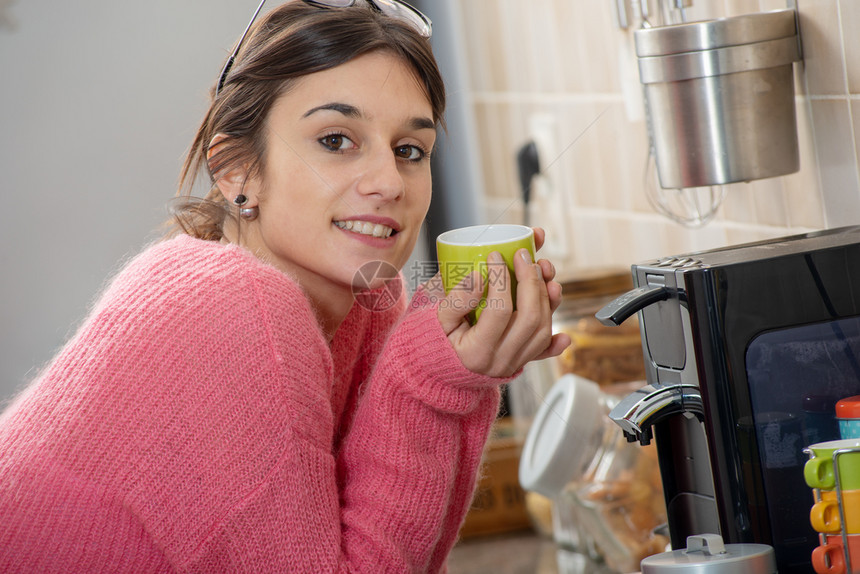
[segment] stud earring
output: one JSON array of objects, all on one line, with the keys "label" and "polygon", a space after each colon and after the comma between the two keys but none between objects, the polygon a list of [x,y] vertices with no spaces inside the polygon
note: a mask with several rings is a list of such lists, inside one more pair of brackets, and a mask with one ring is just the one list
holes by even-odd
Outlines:
[{"label": "stud earring", "polygon": [[255,220],[259,214],[259,208],[255,206],[253,207],[243,207],[248,203],[248,198],[243,194],[238,194],[232,202],[239,208],[239,217],[249,222]]}]

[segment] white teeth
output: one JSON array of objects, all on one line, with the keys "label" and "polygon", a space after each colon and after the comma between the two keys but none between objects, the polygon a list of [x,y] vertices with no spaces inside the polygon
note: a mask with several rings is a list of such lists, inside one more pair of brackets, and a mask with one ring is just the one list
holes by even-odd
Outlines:
[{"label": "white teeth", "polygon": [[368,222],[350,220],[348,221],[335,221],[334,224],[343,229],[366,235],[370,235],[374,237],[387,238],[393,233],[393,228],[380,224],[375,224]]}]

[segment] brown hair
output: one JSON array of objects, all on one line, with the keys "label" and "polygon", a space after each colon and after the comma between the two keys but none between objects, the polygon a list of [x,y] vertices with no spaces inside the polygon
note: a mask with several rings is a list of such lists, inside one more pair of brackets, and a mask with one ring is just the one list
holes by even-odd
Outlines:
[{"label": "brown hair", "polygon": [[[345,8],[320,8],[301,2],[289,2],[274,9],[256,22],[249,32],[217,96],[213,85],[210,106],[198,130],[181,172],[176,199],[172,207],[171,234],[184,233],[203,239],[218,240],[222,237],[225,218],[231,216],[230,207],[214,183],[223,175],[242,166],[247,167],[246,178],[263,173],[266,146],[264,124],[275,101],[300,77],[336,67],[360,55],[379,50],[389,51],[411,65],[425,89],[437,124],[442,124],[446,98],[443,80],[433,55],[429,41],[408,25],[362,5]],[[193,198],[192,189],[198,176],[205,168],[211,189],[204,198]],[[217,133],[228,137],[216,147],[208,161],[209,144]]]}]

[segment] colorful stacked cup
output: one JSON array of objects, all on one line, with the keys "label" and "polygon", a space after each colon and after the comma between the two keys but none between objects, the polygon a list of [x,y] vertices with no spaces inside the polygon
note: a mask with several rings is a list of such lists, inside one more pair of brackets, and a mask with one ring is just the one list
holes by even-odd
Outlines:
[{"label": "colorful stacked cup", "polygon": [[810,521],[814,529],[821,534],[821,545],[814,549],[812,556],[813,567],[818,574],[849,574],[860,571],[860,438],[851,438],[824,442],[811,445],[805,450],[811,457],[804,466],[804,475],[807,485],[814,489],[816,501],[810,512]]},{"label": "colorful stacked cup", "polygon": [[856,395],[839,400],[836,404],[835,410],[839,428],[841,439],[860,438],[860,395]]}]

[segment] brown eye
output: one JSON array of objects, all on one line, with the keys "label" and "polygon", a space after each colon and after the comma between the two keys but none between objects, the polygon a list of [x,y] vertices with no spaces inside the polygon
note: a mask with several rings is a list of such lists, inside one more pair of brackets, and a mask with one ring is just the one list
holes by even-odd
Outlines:
[{"label": "brown eye", "polygon": [[402,145],[394,148],[395,153],[399,158],[411,161],[419,161],[426,156],[426,152],[417,146],[411,145]]},{"label": "brown eye", "polygon": [[351,140],[342,134],[330,134],[321,138],[319,141],[324,147],[331,151],[341,151],[355,146]]}]

